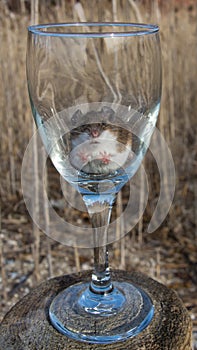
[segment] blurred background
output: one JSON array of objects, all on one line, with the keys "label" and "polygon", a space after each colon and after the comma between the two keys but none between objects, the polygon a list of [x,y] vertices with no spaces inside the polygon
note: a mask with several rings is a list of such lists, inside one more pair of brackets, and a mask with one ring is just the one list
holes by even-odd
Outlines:
[{"label": "blurred background", "polygon": [[[0,97],[0,128],[1,132],[0,153],[0,211],[0,264],[1,268],[0,285],[0,319],[22,297],[40,282],[54,276],[92,268],[92,250],[63,246],[44,235],[33,223],[24,204],[21,186],[21,166],[24,153],[34,129],[27,91],[25,65],[27,26],[34,23],[86,21],[114,21],[156,23],[160,25],[163,69],[163,89],[160,114],[157,126],[165,138],[172,153],[176,172],[176,187],[174,199],[168,215],[160,227],[153,233],[147,234],[147,227],[157,202],[160,188],[160,176],[153,157],[150,152],[145,156],[144,165],[149,181],[149,200],[143,217],[133,230],[120,240],[110,246],[110,263],[112,268],[140,271],[176,290],[190,313],[193,323],[193,348],[197,350],[197,234],[196,230],[197,216],[197,185],[196,181],[197,157],[197,141],[196,137],[197,119],[197,0],[85,0],[0,0],[0,40],[1,44],[0,65],[1,88]],[[51,202],[59,215],[81,225],[88,220],[87,214],[72,208],[64,209],[59,176],[49,161],[48,164],[48,194]],[[127,185],[118,198],[113,216],[119,215],[124,209],[128,192]],[[117,226],[117,238],[121,229]],[[167,166],[164,161],[164,173]]]}]

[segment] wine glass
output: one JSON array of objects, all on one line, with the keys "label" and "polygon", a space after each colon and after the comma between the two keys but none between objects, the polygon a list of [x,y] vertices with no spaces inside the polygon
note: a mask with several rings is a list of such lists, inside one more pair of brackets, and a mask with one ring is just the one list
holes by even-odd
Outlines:
[{"label": "wine glass", "polygon": [[27,77],[29,94],[33,115],[42,140],[53,163],[60,175],[80,193],[86,206],[93,227],[94,257],[94,267],[91,281],[87,283],[82,281],[65,289],[54,298],[49,308],[49,315],[52,325],[60,332],[74,339],[91,343],[109,343],[124,340],[139,333],[150,323],[154,313],[154,306],[149,296],[136,285],[126,282],[112,281],[108,261],[108,238],[107,231],[114,202],[118,193],[137,171],[149,145],[159,112],[161,91],[161,68],[159,28],[155,25],[124,23],[59,23],[28,26],[27,67]]}]

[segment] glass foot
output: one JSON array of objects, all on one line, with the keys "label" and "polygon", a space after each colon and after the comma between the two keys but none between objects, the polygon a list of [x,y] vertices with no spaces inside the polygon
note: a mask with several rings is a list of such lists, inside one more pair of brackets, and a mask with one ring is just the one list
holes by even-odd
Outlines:
[{"label": "glass foot", "polygon": [[51,322],[57,330],[67,336],[76,340],[92,343],[96,343],[105,344],[124,340],[140,333],[152,320],[154,312],[154,307],[150,298],[143,290],[127,282],[114,282],[112,291],[107,294],[96,294],[91,291],[89,287],[89,283],[81,283],[73,285],[64,290],[55,297],[50,306],[49,313]]}]

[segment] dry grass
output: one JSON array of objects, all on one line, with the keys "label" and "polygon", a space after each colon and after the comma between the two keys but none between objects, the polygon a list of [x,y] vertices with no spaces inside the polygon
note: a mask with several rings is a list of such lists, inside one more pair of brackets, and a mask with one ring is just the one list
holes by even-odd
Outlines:
[{"label": "dry grass", "polygon": [[[162,106],[158,125],[171,149],[176,168],[177,185],[174,202],[167,218],[158,231],[150,235],[146,235],[146,230],[159,190],[159,178],[156,166],[149,153],[146,159],[146,167],[151,179],[149,184],[151,196],[144,217],[139,226],[118,243],[114,244],[111,251],[111,266],[142,271],[175,289],[188,307],[194,320],[194,328],[196,332],[197,324],[196,286],[197,274],[195,268],[197,251],[196,246],[197,191],[196,178],[196,121],[197,99],[196,53],[197,5],[196,1],[162,1],[154,0],[120,1],[105,1],[106,6],[95,0],[81,1],[87,20],[103,20],[158,22],[161,28],[163,71],[163,85]],[[0,102],[1,147],[0,151],[1,171],[1,236],[0,247],[2,312],[0,317],[21,297],[40,281],[51,276],[91,267],[90,252],[61,246],[49,240],[41,233],[40,242],[35,240],[35,236],[32,232],[32,225],[23,202],[20,181],[20,173],[22,158],[32,132],[32,118],[27,93],[25,71],[26,37],[26,27],[33,19],[25,8],[17,13],[10,11],[5,4],[7,2],[0,2],[1,50],[0,73],[2,83]],[[39,22],[71,21],[80,19],[80,13],[73,9],[74,1],[54,1],[55,5],[46,7],[47,1],[40,1]],[[53,168],[48,179],[50,195],[58,204],[61,197]],[[61,214],[71,216],[82,224],[86,217],[78,217],[78,213],[74,211],[65,214],[60,207]],[[37,268],[35,264],[35,256],[37,260]],[[119,199],[119,206],[123,205]]]}]

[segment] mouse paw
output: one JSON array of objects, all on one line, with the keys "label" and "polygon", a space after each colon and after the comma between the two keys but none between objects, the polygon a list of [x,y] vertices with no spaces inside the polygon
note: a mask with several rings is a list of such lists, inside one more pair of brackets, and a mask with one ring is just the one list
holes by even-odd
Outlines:
[{"label": "mouse paw", "polygon": [[88,154],[83,152],[79,152],[79,154],[78,154],[82,162],[87,162],[89,159],[90,158]]},{"label": "mouse paw", "polygon": [[100,157],[99,158],[103,164],[107,164],[106,165],[110,163],[111,159],[110,159],[112,155],[108,153],[105,151],[101,152],[100,153]]}]

